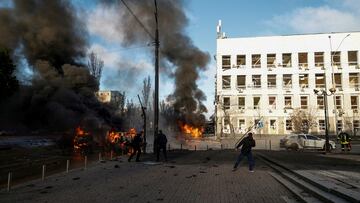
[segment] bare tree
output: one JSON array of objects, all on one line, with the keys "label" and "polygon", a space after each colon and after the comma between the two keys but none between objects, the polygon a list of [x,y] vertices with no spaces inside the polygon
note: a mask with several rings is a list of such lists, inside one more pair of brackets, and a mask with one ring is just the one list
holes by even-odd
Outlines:
[{"label": "bare tree", "polygon": [[101,77],[104,64],[104,61],[97,56],[94,52],[91,52],[89,56],[88,67],[89,70],[91,75],[95,77],[98,82],[100,82]]},{"label": "bare tree", "polygon": [[290,115],[291,120],[292,124],[293,130],[295,133],[308,133],[311,128],[317,126],[316,117],[316,109],[314,108],[305,109],[297,108],[293,110],[293,111]]},{"label": "bare tree", "polygon": [[149,76],[143,80],[143,84],[142,95],[143,98],[142,98],[144,102],[144,107],[146,107],[146,108],[150,105],[149,102],[150,93],[151,89],[151,85],[150,76]]}]

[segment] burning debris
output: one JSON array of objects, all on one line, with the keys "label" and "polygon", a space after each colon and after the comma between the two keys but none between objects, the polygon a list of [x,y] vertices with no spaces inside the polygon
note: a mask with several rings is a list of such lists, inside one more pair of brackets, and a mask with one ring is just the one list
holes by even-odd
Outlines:
[{"label": "burning debris", "polygon": [[195,138],[201,138],[202,135],[204,131],[204,128],[200,127],[195,127],[188,124],[181,124],[180,122],[179,126],[181,130],[181,132],[186,133],[184,134],[188,134]]},{"label": "burning debris", "polygon": [[79,127],[76,128],[75,132],[74,141],[73,139],[75,153],[76,152],[78,152],[82,154],[87,154],[92,152],[93,150],[93,139],[92,135],[88,132],[87,132],[79,126]]}]

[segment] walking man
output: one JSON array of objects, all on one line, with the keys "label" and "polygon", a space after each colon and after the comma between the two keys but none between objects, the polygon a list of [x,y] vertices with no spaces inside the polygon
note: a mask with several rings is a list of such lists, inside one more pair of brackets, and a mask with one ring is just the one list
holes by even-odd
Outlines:
[{"label": "walking man", "polygon": [[157,145],[156,149],[157,155],[157,161],[159,161],[160,151],[161,150],[162,150],[164,155],[165,161],[167,161],[166,147],[167,143],[167,138],[165,134],[163,134],[162,130],[159,130],[159,134],[158,134],[156,143]]},{"label": "walking man", "polygon": [[132,158],[135,154],[137,154],[136,161],[137,162],[141,161],[139,160],[141,152],[141,148],[143,140],[142,139],[142,134],[139,133],[137,134],[136,135],[132,141],[131,146],[132,144],[133,150],[133,151],[130,156],[128,160],[128,162],[130,162]]},{"label": "walking man", "polygon": [[233,168],[233,170],[234,172],[237,168],[239,164],[244,157],[245,156],[247,157],[249,165],[249,171],[251,172],[255,172],[253,171],[254,165],[254,161],[251,149],[256,146],[255,141],[253,138],[253,134],[250,132],[247,137],[246,137],[236,146],[236,150],[240,147],[242,146],[241,151]]},{"label": "walking man", "polygon": [[352,150],[351,149],[351,145],[350,143],[351,139],[349,134],[345,132],[341,132],[341,134],[340,132],[337,139],[340,140],[340,144],[341,144],[342,151],[345,151],[345,147],[347,150],[348,151]]}]

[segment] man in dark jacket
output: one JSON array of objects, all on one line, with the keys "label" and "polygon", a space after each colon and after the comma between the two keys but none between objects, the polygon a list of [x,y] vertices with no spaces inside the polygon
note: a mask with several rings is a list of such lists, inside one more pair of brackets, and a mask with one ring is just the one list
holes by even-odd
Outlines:
[{"label": "man in dark jacket", "polygon": [[133,151],[128,160],[128,162],[130,162],[132,158],[135,154],[137,154],[136,161],[137,162],[141,161],[139,160],[141,152],[141,147],[143,143],[142,136],[142,134],[138,133],[134,138],[131,143],[132,147],[133,147]]},{"label": "man in dark jacket", "polygon": [[160,151],[161,150],[162,150],[164,155],[165,161],[167,161],[166,147],[167,143],[167,138],[165,134],[163,134],[162,130],[159,130],[159,133],[157,137],[156,143],[157,161],[159,161]]},{"label": "man in dark jacket", "polygon": [[242,146],[241,151],[233,168],[233,170],[234,172],[245,155],[247,157],[249,165],[249,170],[250,172],[254,172],[253,169],[254,165],[254,161],[251,149],[253,148],[251,147],[255,147],[255,141],[253,138],[253,134],[250,132],[247,137],[246,137],[236,146],[236,150],[241,146]]},{"label": "man in dark jacket", "polygon": [[341,132],[338,136],[338,138],[337,138],[340,142],[342,150],[343,151],[345,151],[345,147],[347,151],[350,151],[351,149],[351,145],[350,143],[351,139],[349,134],[345,132]]}]

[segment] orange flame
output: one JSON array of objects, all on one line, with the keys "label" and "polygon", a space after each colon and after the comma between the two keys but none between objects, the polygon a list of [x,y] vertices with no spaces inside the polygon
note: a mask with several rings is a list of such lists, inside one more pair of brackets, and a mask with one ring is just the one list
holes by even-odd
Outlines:
[{"label": "orange flame", "polygon": [[188,124],[182,124],[184,125],[180,125],[181,130],[183,133],[190,134],[194,137],[196,138],[201,137],[201,136],[203,133],[204,132],[204,128],[200,127],[194,127]]},{"label": "orange flame", "polygon": [[78,126],[75,131],[75,136],[73,141],[74,145],[75,150],[76,149],[80,149],[82,147],[87,145],[87,143],[79,143],[79,139],[81,139],[81,137],[85,137],[89,135],[90,134],[86,132],[79,126]]},{"label": "orange flame", "polygon": [[76,129],[76,136],[84,136],[85,135],[85,131],[82,129],[81,128],[79,125]]},{"label": "orange flame", "polygon": [[108,140],[112,143],[116,143],[119,138],[120,140],[120,134],[119,132],[111,131],[108,133]]}]

